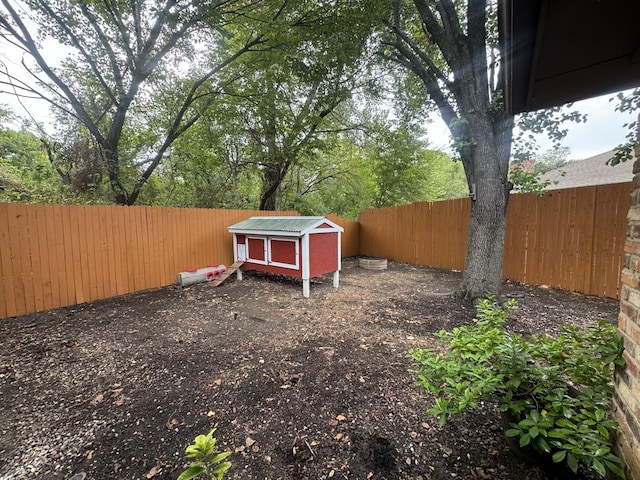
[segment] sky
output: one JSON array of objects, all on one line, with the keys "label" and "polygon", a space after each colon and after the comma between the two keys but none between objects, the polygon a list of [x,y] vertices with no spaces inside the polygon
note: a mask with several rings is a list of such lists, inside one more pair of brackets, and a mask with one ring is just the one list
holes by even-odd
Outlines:
[{"label": "sky", "polygon": [[[616,101],[608,101],[616,94],[608,94],[574,103],[572,109],[587,114],[587,122],[578,124],[574,123],[567,123],[569,132],[562,142],[562,146],[570,148],[569,160],[576,160],[585,159],[613,149],[624,142],[629,129],[623,125],[636,119],[639,112],[635,114],[623,114],[615,111]],[[450,142],[444,122],[439,117],[434,116],[432,124],[427,127],[427,135],[431,148],[449,150],[448,146]],[[539,145],[539,153],[544,152],[552,147],[552,142],[542,135],[536,138]]]}]

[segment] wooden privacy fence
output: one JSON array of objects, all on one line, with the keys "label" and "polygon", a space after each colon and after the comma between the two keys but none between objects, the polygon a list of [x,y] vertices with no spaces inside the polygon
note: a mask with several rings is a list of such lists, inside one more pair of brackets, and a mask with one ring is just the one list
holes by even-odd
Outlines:
[{"label": "wooden privacy fence", "polygon": [[[626,237],[627,214],[630,200],[631,184],[625,183],[549,191],[542,197],[532,194],[511,196],[508,209],[503,274],[504,278],[534,285],[544,284],[572,291],[614,298],[618,298],[619,278],[623,257],[623,247]],[[469,198],[431,203],[423,202],[397,207],[367,210],[360,215],[360,254],[461,271],[464,265],[470,208]]]},{"label": "wooden privacy fence", "polygon": [[[191,267],[201,267],[214,263],[230,264],[233,260],[232,239],[226,228],[253,215],[270,215],[274,212],[143,207],[9,204],[0,202],[0,318],[81,303],[168,285],[174,282],[177,273]],[[529,284],[545,284],[573,291],[617,298],[630,195],[630,183],[553,191],[542,197],[532,195],[512,195],[508,211],[503,277]],[[431,203],[424,202],[392,208],[369,210],[362,213],[357,223],[332,215],[327,216],[345,229],[341,246],[343,258],[360,254],[461,271],[464,265],[470,207],[469,198]],[[280,214],[297,214],[293,212],[276,212]]]},{"label": "wooden privacy fence", "polygon": [[341,256],[344,258],[354,256],[359,254],[359,244],[360,226],[358,222],[355,222],[345,219],[334,214],[330,214],[326,216],[328,219],[341,226],[344,230],[341,237]]},{"label": "wooden privacy fence", "polygon": [[[215,263],[229,265],[233,262],[232,237],[227,230],[228,226],[255,215],[297,215],[297,212],[276,212],[146,207],[94,206],[0,203],[0,318],[81,303],[172,284],[179,272],[191,267],[199,268]],[[345,228],[342,245],[343,256],[356,255],[358,247],[358,224],[332,215],[330,219]]]},{"label": "wooden privacy fence", "polygon": [[402,206],[367,210],[361,213],[359,218],[360,228],[360,254],[391,259],[413,264],[425,265],[448,269],[461,270],[464,264],[470,209],[470,201],[466,198],[439,202],[419,202]]},{"label": "wooden privacy fence", "polygon": [[534,285],[544,284],[572,291],[618,299],[620,274],[624,257],[623,249],[627,231],[627,216],[630,203],[631,183],[624,183],[550,191],[543,197],[532,195],[515,195],[509,201],[503,271],[504,278]]}]

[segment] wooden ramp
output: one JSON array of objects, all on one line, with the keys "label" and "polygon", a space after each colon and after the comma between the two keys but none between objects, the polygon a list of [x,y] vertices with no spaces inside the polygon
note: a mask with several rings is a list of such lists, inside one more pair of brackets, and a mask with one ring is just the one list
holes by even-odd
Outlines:
[{"label": "wooden ramp", "polygon": [[226,279],[234,273],[238,268],[242,266],[244,262],[237,261],[230,266],[229,266],[223,274],[212,282],[212,286],[216,287],[223,283]]}]

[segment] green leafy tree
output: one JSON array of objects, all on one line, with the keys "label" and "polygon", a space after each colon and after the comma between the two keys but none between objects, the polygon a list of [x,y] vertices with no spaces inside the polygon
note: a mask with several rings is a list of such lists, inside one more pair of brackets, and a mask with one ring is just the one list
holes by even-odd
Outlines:
[{"label": "green leafy tree", "polygon": [[[437,200],[465,196],[464,176],[461,170],[456,167],[446,154],[430,150],[405,127],[401,127],[393,132],[389,130],[376,137],[370,156],[377,185],[377,190],[374,202],[374,207],[384,207],[409,203],[416,201]],[[447,185],[447,180],[454,180]],[[454,175],[457,169],[459,176]]]},{"label": "green leafy tree", "polygon": [[[174,141],[194,124],[217,97],[221,73],[229,64],[262,42],[262,34],[253,27],[270,24],[281,5],[272,5],[273,11],[257,4],[238,1],[218,2],[188,2],[179,0],[122,2],[116,3],[107,1],[75,2],[40,0],[33,2],[2,0],[0,12],[0,37],[32,59],[32,65],[24,61],[25,69],[36,81],[29,84],[12,71],[5,71],[0,81],[6,91],[41,98],[50,103],[68,124],[76,122],[84,127],[97,146],[114,199],[118,204],[133,204],[150,176],[162,161]],[[150,118],[154,95],[164,89],[173,91],[174,104],[166,118]],[[50,64],[42,43],[44,39],[55,41],[74,52],[59,66]],[[231,30],[226,26],[240,21],[248,28]]]},{"label": "green leafy tree", "polygon": [[224,97],[221,101],[207,110],[203,115],[201,120],[175,142],[167,157],[151,178],[157,186],[156,191],[152,198],[141,198],[141,203],[156,202],[166,205],[206,208],[242,208],[257,209],[260,190],[260,174],[251,160],[247,139],[240,125],[242,120],[233,97]]},{"label": "green leafy tree", "polygon": [[282,186],[291,170],[305,159],[318,158],[317,152],[329,147],[331,134],[349,127],[335,112],[338,107],[349,99],[362,81],[364,73],[364,53],[374,25],[373,19],[364,14],[367,10],[368,2],[339,2],[302,2],[299,10],[290,9],[290,27],[273,39],[273,46],[267,54],[252,54],[245,56],[242,63],[246,65],[242,79],[234,84],[230,92],[238,99],[236,105],[243,118],[242,126],[245,130],[251,157],[262,177],[262,188],[259,204],[260,210],[278,210],[281,206]]},{"label": "green leafy tree", "polygon": [[361,211],[372,207],[377,187],[371,164],[364,151],[353,139],[341,133],[331,141],[325,143],[324,148],[306,155],[291,171],[283,189],[283,208],[296,210],[305,215],[323,215],[329,213],[335,213],[347,219],[356,220]]},{"label": "green leafy tree", "polygon": [[66,189],[52,166],[48,161],[42,141],[33,134],[25,130],[16,131],[8,128],[0,128],[0,201],[14,201],[38,203],[53,202],[64,202]]},{"label": "green leafy tree", "polygon": [[[628,130],[625,142],[617,147],[614,156],[607,162],[613,166],[621,162],[632,160],[634,157],[634,146],[638,143],[639,133],[639,125],[637,119],[624,125]],[[620,92],[615,98],[617,104],[615,110],[624,113],[640,113],[640,88],[636,88],[629,93]]]},{"label": "green leafy tree", "polygon": [[547,187],[553,183],[558,183],[557,181],[543,180],[540,178],[542,174],[565,165],[569,162],[568,157],[571,150],[567,147],[556,146],[540,155],[530,154],[522,154],[510,164],[509,180],[513,185],[514,191],[521,193],[535,193],[541,196],[545,193]]},{"label": "green leafy tree", "polygon": [[554,169],[559,168],[570,162],[569,157],[571,152],[569,147],[556,146],[533,158],[535,159],[534,167],[534,172],[542,174]]}]

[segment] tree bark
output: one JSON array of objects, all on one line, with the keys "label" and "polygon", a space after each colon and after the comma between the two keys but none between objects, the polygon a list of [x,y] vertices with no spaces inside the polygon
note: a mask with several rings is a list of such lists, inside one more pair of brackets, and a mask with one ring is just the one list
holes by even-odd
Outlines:
[{"label": "tree bark", "polygon": [[279,209],[280,191],[280,187],[289,168],[289,162],[285,162],[267,166],[263,174],[263,193],[261,194],[259,210],[277,211]]},{"label": "tree bark", "polygon": [[464,271],[462,280],[457,291],[458,296],[469,299],[477,298],[485,294],[497,294],[501,291],[502,281],[502,270],[508,193],[505,193],[505,185],[501,179],[484,177],[477,180],[475,184],[475,192],[476,200],[472,200],[468,239]]},{"label": "tree bark", "polygon": [[464,162],[471,194],[471,210],[464,271],[461,283],[456,294],[462,298],[473,299],[486,294],[496,295],[501,292],[507,205],[512,186],[508,179],[508,168],[513,125],[513,117],[505,113],[496,118],[486,114],[474,115],[469,123],[473,142],[468,161]]}]

